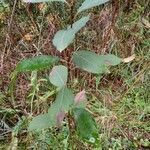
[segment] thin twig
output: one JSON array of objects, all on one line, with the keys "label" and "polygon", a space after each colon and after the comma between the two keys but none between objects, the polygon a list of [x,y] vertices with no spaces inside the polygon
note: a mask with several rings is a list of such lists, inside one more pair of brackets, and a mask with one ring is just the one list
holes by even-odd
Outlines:
[{"label": "thin twig", "polygon": [[[10,20],[8,24],[8,35],[10,35],[12,22],[13,21],[13,17],[14,15],[17,2],[17,0],[15,0],[14,3],[12,11]],[[3,66],[4,60],[6,49],[8,42],[8,37],[7,35],[5,42],[5,44],[2,55],[1,54],[1,59],[0,72],[3,73]]]}]

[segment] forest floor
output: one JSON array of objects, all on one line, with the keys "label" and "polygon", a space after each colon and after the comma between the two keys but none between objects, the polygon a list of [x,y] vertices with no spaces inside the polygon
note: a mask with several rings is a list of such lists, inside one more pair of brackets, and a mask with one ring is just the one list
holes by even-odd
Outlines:
[{"label": "forest floor", "polygon": [[[99,83],[95,82],[95,77],[84,72],[77,72],[77,75],[70,71],[70,87],[78,91],[84,88],[88,96],[88,108],[94,116],[99,128],[100,137],[102,142],[102,149],[111,150],[139,150],[150,149],[150,61],[150,11],[150,1],[144,0],[126,0],[125,2],[122,0],[97,7],[91,10],[91,19],[87,25],[77,36],[73,49],[83,48],[92,50],[100,54],[112,53],[122,58],[127,58],[135,53],[135,59],[131,62],[112,67],[109,74],[101,75]],[[24,3],[20,0],[12,0],[0,1],[0,120],[0,149],[7,149],[11,147],[15,149],[42,149],[71,149],[69,146],[73,143],[75,149],[94,149],[89,145],[81,141],[74,135],[70,140],[66,134],[67,127],[59,130],[56,129],[51,132],[49,137],[45,131],[42,136],[37,134],[34,136],[27,132],[28,118],[31,118],[30,109],[30,94],[32,94],[31,85],[31,74],[20,74],[18,77],[15,92],[15,107],[8,91],[9,86],[11,79],[11,74],[20,60],[41,54],[60,56],[66,60],[70,57],[70,47],[66,50],[68,52],[60,54],[55,49],[52,43],[52,39],[57,30],[65,28],[70,20],[70,10],[62,7],[60,3],[46,4],[28,4]],[[44,112],[45,105],[41,102],[38,107],[35,99],[33,114],[35,116]],[[41,80],[38,88],[43,90],[38,93],[40,97],[49,86]],[[45,78],[46,73],[43,72],[39,74],[39,80]],[[48,139],[50,139],[49,143],[50,147],[45,146]],[[49,100],[53,99],[50,96]]]}]

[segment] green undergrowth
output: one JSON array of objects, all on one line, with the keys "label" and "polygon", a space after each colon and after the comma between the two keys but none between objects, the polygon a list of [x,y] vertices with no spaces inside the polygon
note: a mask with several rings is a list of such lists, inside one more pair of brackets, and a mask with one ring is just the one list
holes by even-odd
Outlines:
[{"label": "green undergrowth", "polygon": [[[146,2],[136,1],[128,8],[121,0],[119,14],[116,24],[119,33],[117,36],[116,43],[111,45],[111,52],[124,58],[130,56],[135,53],[136,57],[133,61],[127,64],[122,64],[116,67],[110,69],[110,73],[100,76],[100,80],[97,81],[97,88],[94,83],[94,90],[86,86],[85,89],[87,92],[88,99],[87,108],[95,118],[98,127],[101,146],[99,148],[106,150],[125,150],[150,149],[150,125],[149,121],[150,117],[150,65],[150,47],[149,32],[146,24],[142,20],[143,18],[148,21],[147,13],[149,4]],[[10,132],[3,134],[0,133],[0,149],[8,149],[8,147],[15,147],[15,142],[17,142],[17,148],[21,150],[30,149],[38,149],[44,150],[51,149],[55,150],[60,149],[70,150],[77,149],[77,150],[88,149],[94,150],[95,148],[91,145],[83,141],[81,141],[77,135],[77,131],[74,130],[75,126],[73,121],[71,121],[71,127],[68,127],[68,120],[64,119],[62,127],[58,128],[52,128],[36,132],[33,134],[27,132],[28,123],[31,121],[31,116],[47,112],[49,106],[52,102],[56,92],[47,79],[48,70],[38,73],[38,78],[36,72],[33,72],[30,77],[30,74],[22,75],[26,82],[30,84],[30,89],[26,94],[26,101],[23,107],[19,107],[21,105],[17,97],[14,108],[10,102],[11,99],[7,92],[8,88],[7,87],[0,92],[0,118],[11,128]],[[66,7],[60,7],[59,11],[54,8],[59,8],[59,3],[54,3],[53,5],[49,5],[44,6],[44,13],[37,6],[31,6],[32,12],[31,16],[26,10],[26,5],[19,1],[15,15],[15,21],[17,21],[19,26],[24,29],[27,33],[31,33],[35,35],[32,40],[32,42],[26,40],[25,45],[30,49],[33,45],[33,50],[37,50],[35,46],[37,44],[43,44],[46,33],[46,29],[48,29],[49,21],[55,22],[55,28],[66,28],[66,24],[69,24],[71,20],[66,13]],[[83,31],[85,35],[77,35],[81,41],[75,41],[74,48],[78,48],[77,44],[82,46],[83,42],[85,47],[90,49],[93,42],[92,37],[96,35],[94,28],[91,24],[92,20],[87,27]],[[82,79],[78,79],[72,75],[72,81],[69,86],[78,92],[82,84],[88,85],[88,80],[86,77]],[[0,37],[5,37],[6,21],[4,16],[2,21],[0,23],[0,28],[4,27]],[[4,14],[4,9],[7,11],[8,4],[3,3],[3,9],[0,4],[0,9],[3,13],[0,17]],[[23,53],[26,49],[23,45],[16,53]],[[102,6],[94,9],[93,10],[97,15],[102,8]],[[31,99],[34,98],[34,106],[31,111]],[[42,49],[42,53],[49,54],[46,49]],[[95,40],[93,45],[98,45],[100,41]],[[15,33],[21,41],[20,35],[14,30]],[[64,19],[63,23],[59,24],[61,19]],[[44,34],[42,38],[40,36],[42,32]],[[47,95],[50,95],[47,100],[46,97]],[[1,123],[0,127],[5,125]],[[11,8],[12,10],[12,3],[10,3]],[[0,77],[0,84],[2,82]]]}]

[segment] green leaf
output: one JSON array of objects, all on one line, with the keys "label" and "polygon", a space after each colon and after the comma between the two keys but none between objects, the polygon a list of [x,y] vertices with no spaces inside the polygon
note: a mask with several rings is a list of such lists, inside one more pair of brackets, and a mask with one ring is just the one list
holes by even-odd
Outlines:
[{"label": "green leaf", "polygon": [[24,2],[29,3],[34,3],[47,2],[55,2],[53,1],[62,2],[66,2],[66,0],[23,0]]},{"label": "green leaf", "polygon": [[79,6],[78,13],[79,13],[83,11],[91,8],[105,3],[109,1],[110,0],[85,0],[82,4],[80,8]]},{"label": "green leaf", "polygon": [[64,117],[66,112],[71,109],[71,105],[73,104],[74,98],[73,94],[71,90],[65,87],[64,88],[60,90],[56,98],[56,99],[50,108],[49,107],[48,113],[40,115],[37,116],[33,118],[29,125],[29,129],[30,131],[35,130],[39,131],[46,128],[52,127],[56,125],[60,125],[60,124]]},{"label": "green leaf", "polygon": [[74,52],[73,57],[73,62],[80,68],[84,70],[89,72],[98,74],[100,73],[104,73],[107,69],[105,65],[103,64],[103,60],[98,58],[100,57],[99,56],[93,52],[89,51],[81,50],[83,51],[80,51]]},{"label": "green leaf", "polygon": [[81,28],[85,26],[88,21],[90,17],[88,16],[84,17],[83,17],[77,21],[71,26],[73,27],[69,26],[66,30],[61,30],[56,33],[53,39],[53,44],[56,48],[57,50],[61,52],[69,46],[73,41],[75,37],[75,35]]},{"label": "green leaf", "polygon": [[33,131],[34,130],[39,131],[43,129],[48,128],[52,126],[52,123],[48,114],[41,114],[43,115],[39,115],[33,118],[29,125],[28,129],[30,130],[28,131]]},{"label": "green leaf", "polygon": [[71,28],[66,30],[61,30],[56,33],[53,40],[53,44],[59,52],[61,52],[69,46],[72,42],[75,37],[75,33],[74,32]]},{"label": "green leaf", "polygon": [[70,110],[72,105],[74,101],[74,96],[71,90],[65,87],[63,88],[59,91],[55,101],[54,102],[50,108],[49,107],[48,114],[50,115],[51,121],[52,121],[55,126],[57,122],[57,115],[60,111],[63,112],[68,112],[68,110]]},{"label": "green leaf", "polygon": [[113,66],[118,64],[121,63],[121,59],[116,56],[110,54],[106,55],[99,55],[93,52],[84,50],[79,51],[75,52],[74,51],[73,58],[73,62],[80,68],[84,70],[92,73],[99,74],[103,73],[108,72],[108,66],[113,65]]},{"label": "green leaf", "polygon": [[74,23],[73,22],[72,28],[74,32],[75,33],[76,33],[85,26],[88,21],[89,21],[90,17],[89,15],[84,17],[83,17]]},{"label": "green leaf", "polygon": [[16,68],[16,71],[19,72],[25,72],[30,71],[39,70],[49,67],[55,63],[58,62],[59,59],[56,57],[49,56],[43,55],[39,56],[37,56],[32,58],[26,59],[23,60],[19,62]]},{"label": "green leaf", "polygon": [[60,65],[58,66],[54,66],[49,76],[50,82],[54,85],[58,87],[60,87],[60,88],[65,86],[67,82],[68,70],[65,66]]},{"label": "green leaf", "polygon": [[97,126],[95,121],[93,117],[89,112],[82,108],[75,108],[73,111],[73,113],[77,129],[77,130],[79,137],[87,142],[95,145],[99,144],[99,136]]},{"label": "green leaf", "polygon": [[106,54],[108,55],[100,55],[99,58],[104,60],[103,61],[103,62],[108,65],[114,66],[120,64],[122,61],[122,59],[116,56],[111,54]]}]

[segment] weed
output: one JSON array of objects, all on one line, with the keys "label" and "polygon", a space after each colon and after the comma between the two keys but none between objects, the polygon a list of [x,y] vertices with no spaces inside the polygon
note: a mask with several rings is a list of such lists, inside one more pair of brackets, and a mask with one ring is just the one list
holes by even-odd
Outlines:
[{"label": "weed", "polygon": [[[19,2],[13,7],[16,13],[12,13],[12,19],[10,26],[18,25],[9,31],[9,36],[14,40],[10,42],[7,37],[1,63],[2,77],[1,76],[2,91],[0,96],[2,105],[1,112],[4,121],[11,129],[7,136],[11,134],[11,143],[9,147],[25,149],[94,149],[94,147],[105,149],[140,149],[149,147],[149,129],[148,125],[149,111],[149,77],[148,73],[149,59],[149,44],[147,28],[148,26],[147,17],[141,16],[146,13],[145,5],[141,4],[137,1],[131,4],[129,13],[126,7],[123,11],[124,4],[121,3],[110,5],[106,3],[105,7],[97,7],[93,9],[84,10],[96,5],[87,1],[83,2],[79,1],[73,3],[68,1],[68,4],[56,2],[35,4],[27,4]],[[9,87],[9,94],[6,84],[5,69],[16,68],[14,72],[11,77],[13,79]],[[110,53],[125,57],[136,54],[134,61],[123,64],[128,59],[122,59]],[[9,67],[7,60],[11,61],[15,54],[16,57]],[[23,59],[18,63],[16,67],[16,61]],[[114,10],[112,16],[110,9]],[[57,28],[63,29],[56,32]],[[111,65],[119,65],[115,67],[111,67]],[[10,51],[13,46],[13,53]],[[9,6],[12,6],[12,1]],[[25,13],[21,14],[22,10]],[[14,87],[17,89],[15,92]]]}]

